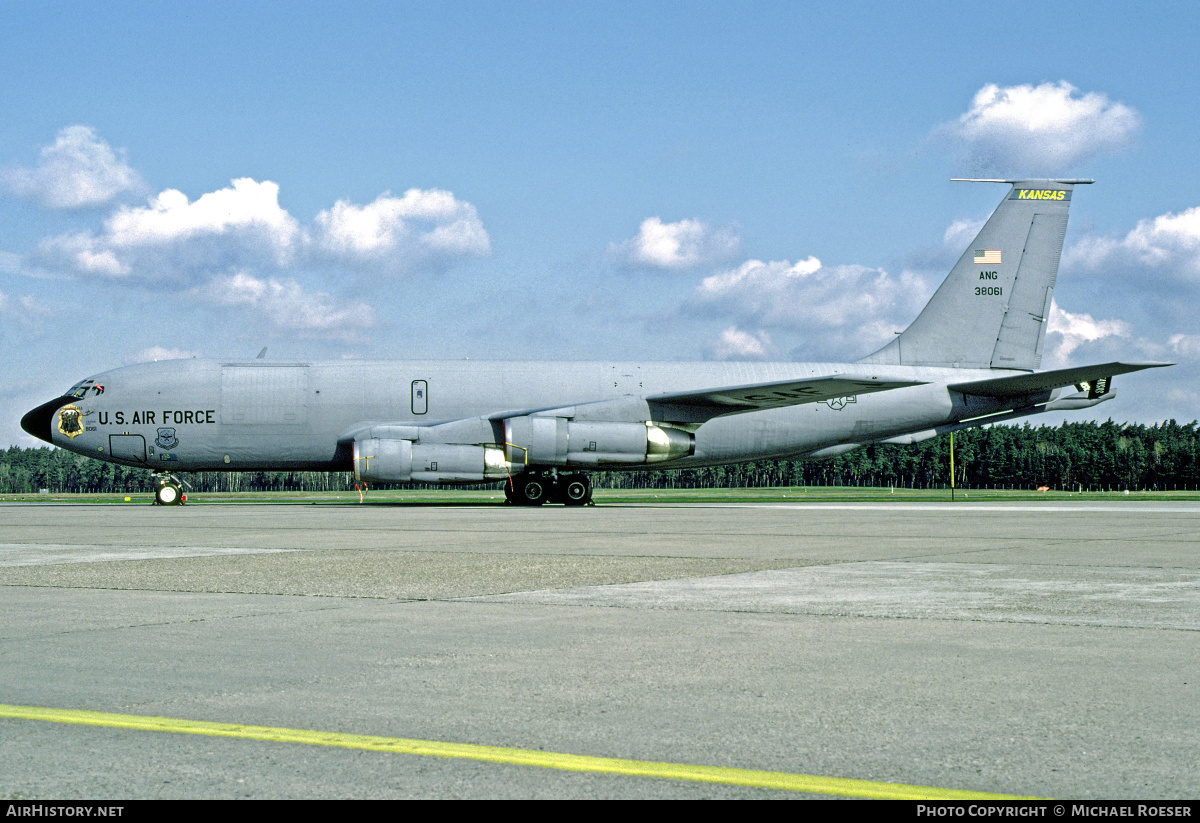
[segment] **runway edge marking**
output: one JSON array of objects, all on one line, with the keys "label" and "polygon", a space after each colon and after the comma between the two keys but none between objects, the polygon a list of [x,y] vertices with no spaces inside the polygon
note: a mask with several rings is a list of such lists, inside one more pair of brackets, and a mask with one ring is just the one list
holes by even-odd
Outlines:
[{"label": "runway edge marking", "polygon": [[1011,795],[769,771],[633,760],[469,744],[294,729],[81,710],[72,710],[0,704],[0,718],[31,720],[124,729],[190,734],[273,742],[331,746],[352,749],[481,761],[570,771],[681,780],[874,799],[979,799],[983,800],[1028,799]]}]

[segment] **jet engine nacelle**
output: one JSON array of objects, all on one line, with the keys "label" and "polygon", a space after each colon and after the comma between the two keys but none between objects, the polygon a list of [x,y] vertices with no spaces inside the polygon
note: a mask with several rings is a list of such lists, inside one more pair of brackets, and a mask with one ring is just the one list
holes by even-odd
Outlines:
[{"label": "jet engine nacelle", "polygon": [[368,438],[354,441],[353,452],[355,480],[373,482],[407,482],[456,483],[486,482],[505,479],[511,474],[502,448],[490,445],[424,444],[405,439]]},{"label": "jet engine nacelle", "polygon": [[608,464],[658,463],[691,455],[695,450],[695,436],[691,433],[680,429],[653,423],[579,422],[557,417],[522,416],[505,420],[506,457],[513,464],[592,467]]}]

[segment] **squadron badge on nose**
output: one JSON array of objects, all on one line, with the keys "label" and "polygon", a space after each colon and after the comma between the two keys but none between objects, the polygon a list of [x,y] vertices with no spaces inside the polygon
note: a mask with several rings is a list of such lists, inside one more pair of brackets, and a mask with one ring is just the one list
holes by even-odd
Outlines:
[{"label": "squadron badge on nose", "polygon": [[62,408],[58,413],[59,418],[58,431],[73,440],[77,436],[83,433],[84,429],[81,423],[82,412],[76,405],[69,405]]}]

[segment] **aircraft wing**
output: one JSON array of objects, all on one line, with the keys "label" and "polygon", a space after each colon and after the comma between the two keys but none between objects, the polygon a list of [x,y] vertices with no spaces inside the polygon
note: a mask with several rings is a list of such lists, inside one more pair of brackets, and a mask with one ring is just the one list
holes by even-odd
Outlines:
[{"label": "aircraft wing", "polygon": [[948,385],[950,390],[967,394],[992,397],[1019,397],[1070,385],[1091,384],[1120,374],[1173,365],[1169,363],[1155,362],[1129,363],[1113,362],[1109,363],[1032,373],[1021,373],[1009,376],[992,378]]},{"label": "aircraft wing", "polygon": [[715,417],[822,401],[840,397],[877,392],[922,385],[924,381],[889,381],[865,374],[840,374],[812,378],[724,387],[678,393],[667,393],[651,395],[645,398],[657,420],[699,423]]}]

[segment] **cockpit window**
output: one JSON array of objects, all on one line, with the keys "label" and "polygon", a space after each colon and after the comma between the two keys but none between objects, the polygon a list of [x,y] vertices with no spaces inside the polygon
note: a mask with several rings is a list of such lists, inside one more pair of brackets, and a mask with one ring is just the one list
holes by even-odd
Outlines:
[{"label": "cockpit window", "polygon": [[78,399],[82,399],[90,392],[94,395],[99,395],[104,393],[104,387],[90,379],[80,382],[67,391],[65,396],[73,397]]}]

